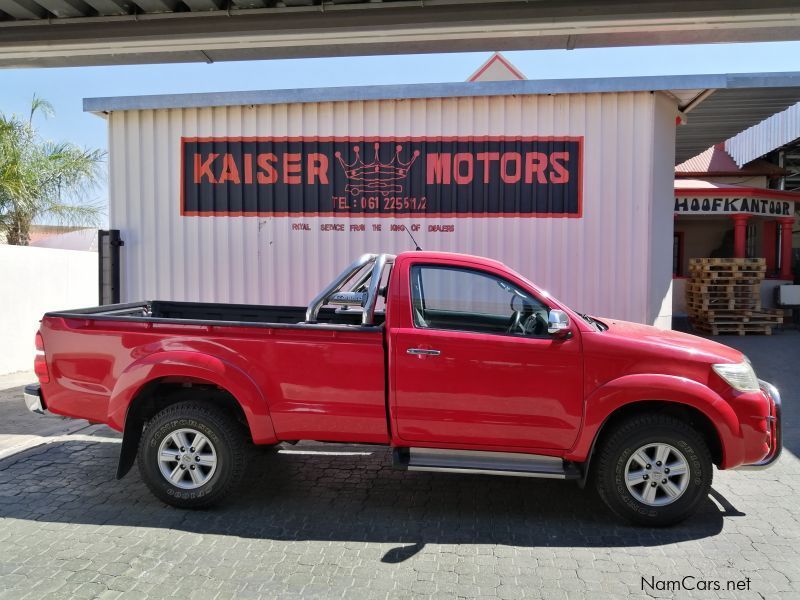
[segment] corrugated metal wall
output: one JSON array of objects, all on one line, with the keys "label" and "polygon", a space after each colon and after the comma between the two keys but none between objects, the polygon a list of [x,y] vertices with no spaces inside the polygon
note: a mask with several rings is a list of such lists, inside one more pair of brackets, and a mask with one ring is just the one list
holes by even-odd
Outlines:
[{"label": "corrugated metal wall", "polygon": [[[423,230],[414,235],[424,249],[474,253],[502,260],[575,308],[602,315],[670,326],[662,307],[672,305],[669,295],[671,248],[663,243],[671,230],[671,185],[674,150],[674,127],[656,137],[656,121],[674,123],[675,107],[658,94],[644,93],[575,94],[571,95],[456,98],[113,112],[109,117],[111,178],[110,225],[123,231],[123,300],[156,299],[303,305],[353,258],[366,251],[399,252],[413,248],[406,233],[389,231],[391,223],[422,223]],[[338,218],[184,217],[179,214],[180,140],[182,136],[466,136],[471,135],[584,136],[583,218]],[[366,223],[367,232],[342,233],[318,231],[320,222]],[[455,233],[427,233],[428,224],[455,224]],[[313,231],[292,231],[292,222],[311,223]],[[382,232],[371,232],[372,223],[382,223]]]},{"label": "corrugated metal wall", "polygon": [[800,137],[800,102],[787,109],[778,113],[726,140],[725,149],[731,155],[738,166],[742,166]]}]

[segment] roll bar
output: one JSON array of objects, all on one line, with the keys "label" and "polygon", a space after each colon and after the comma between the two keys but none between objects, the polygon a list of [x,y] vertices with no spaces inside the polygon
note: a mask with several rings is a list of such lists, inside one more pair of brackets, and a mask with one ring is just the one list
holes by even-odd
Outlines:
[{"label": "roll bar", "polygon": [[[362,325],[374,325],[374,314],[381,280],[384,268],[394,262],[395,256],[387,254],[363,254],[336,277],[333,282],[329,285],[313,299],[307,307],[306,318],[306,323],[316,323],[319,310],[326,304],[348,284],[354,276],[363,270],[368,265],[373,264],[372,269],[362,274],[355,282],[354,289],[369,281],[366,294],[361,305],[363,309],[362,318]],[[351,300],[356,297],[352,295],[339,297]],[[352,302],[336,301],[340,304]]]}]

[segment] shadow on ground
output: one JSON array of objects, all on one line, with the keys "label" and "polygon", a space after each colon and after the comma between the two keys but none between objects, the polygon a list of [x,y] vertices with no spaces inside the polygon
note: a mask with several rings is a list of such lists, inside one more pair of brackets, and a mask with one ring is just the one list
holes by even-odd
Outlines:
[{"label": "shadow on ground", "polygon": [[[628,526],[615,520],[592,490],[581,491],[574,483],[532,479],[419,473],[392,470],[385,448],[366,449],[371,454],[340,456],[267,452],[256,452],[243,487],[223,506],[201,511],[186,511],[165,506],[150,495],[135,469],[119,482],[113,478],[119,445],[105,442],[70,441],[37,447],[0,461],[0,517],[50,522],[164,528],[196,533],[294,541],[313,540],[395,543],[403,545],[386,553],[383,562],[402,562],[429,544],[502,544],[512,546],[589,547],[652,546],[711,537],[722,530],[723,517],[742,515],[715,491],[716,502],[707,497],[696,515],[677,527],[658,530]],[[357,450],[364,453],[365,447],[336,446],[337,451]]]}]

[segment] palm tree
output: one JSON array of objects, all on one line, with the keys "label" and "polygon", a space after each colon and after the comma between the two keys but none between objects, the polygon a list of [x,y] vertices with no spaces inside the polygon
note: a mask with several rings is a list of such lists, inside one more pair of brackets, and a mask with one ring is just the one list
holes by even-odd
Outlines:
[{"label": "palm tree", "polygon": [[[5,233],[8,245],[27,245],[31,224],[42,217],[66,225],[96,225],[101,213],[100,206],[86,200],[86,194],[96,186],[100,179],[105,153],[99,150],[84,149],[68,142],[57,143],[45,140],[36,131],[33,122],[38,113],[49,116],[55,113],[47,101],[34,96],[27,121],[16,115],[8,116],[0,112],[0,232]],[[77,198],[79,202],[67,202],[63,198]]]}]

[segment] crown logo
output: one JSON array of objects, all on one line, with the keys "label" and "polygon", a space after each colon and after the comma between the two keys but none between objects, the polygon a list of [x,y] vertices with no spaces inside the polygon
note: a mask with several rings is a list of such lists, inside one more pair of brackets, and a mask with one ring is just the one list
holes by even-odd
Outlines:
[{"label": "crown logo", "polygon": [[392,194],[402,194],[403,190],[402,182],[407,178],[410,169],[420,154],[419,150],[414,151],[410,159],[406,163],[401,159],[402,145],[395,145],[395,154],[388,163],[382,163],[379,157],[379,142],[373,143],[374,151],[374,157],[371,163],[364,163],[360,153],[360,148],[357,144],[353,148],[355,158],[352,163],[346,163],[340,152],[336,151],[335,156],[342,168],[348,181],[345,191],[353,195],[358,195],[365,192],[380,193],[383,197]]}]

